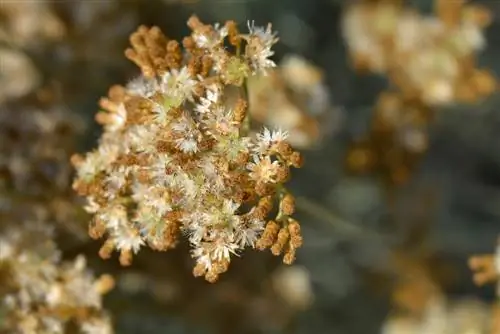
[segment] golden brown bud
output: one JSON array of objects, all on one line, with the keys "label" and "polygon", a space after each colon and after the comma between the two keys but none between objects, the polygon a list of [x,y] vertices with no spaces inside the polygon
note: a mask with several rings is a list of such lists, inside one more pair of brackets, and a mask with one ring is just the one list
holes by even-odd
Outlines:
[{"label": "golden brown bud", "polygon": [[110,258],[115,246],[114,240],[108,239],[102,246],[99,251],[99,256],[103,259],[108,259]]},{"label": "golden brown bud", "polygon": [[97,292],[102,295],[107,293],[113,289],[115,285],[115,281],[112,276],[108,274],[104,274],[99,277],[99,278],[94,284],[95,287]]},{"label": "golden brown bud", "polygon": [[287,243],[289,239],[289,232],[287,228],[281,228],[277,236],[276,242],[272,245],[271,250],[272,254],[276,256],[280,255]]},{"label": "golden brown bud", "polygon": [[277,238],[280,227],[279,224],[274,221],[270,220],[266,225],[264,231],[258,241],[257,240],[256,248],[260,250],[263,250],[272,246]]},{"label": "golden brown bud", "polygon": [[293,215],[293,214],[295,211],[295,199],[292,195],[287,193],[281,200],[281,204],[280,202],[282,212],[283,214],[288,216]]},{"label": "golden brown bud", "polygon": [[303,166],[304,160],[303,162],[303,157],[301,153],[297,151],[295,151],[290,155],[289,159],[288,159],[291,165],[296,168],[300,168]]},{"label": "golden brown bud", "polygon": [[127,249],[128,250],[121,250],[119,258],[119,261],[122,266],[130,266],[132,263],[132,251]]},{"label": "golden brown bud", "polygon": [[286,252],[283,258],[283,263],[289,265],[293,264],[294,260],[295,262],[296,254],[296,249],[292,248],[294,247],[289,247]]}]

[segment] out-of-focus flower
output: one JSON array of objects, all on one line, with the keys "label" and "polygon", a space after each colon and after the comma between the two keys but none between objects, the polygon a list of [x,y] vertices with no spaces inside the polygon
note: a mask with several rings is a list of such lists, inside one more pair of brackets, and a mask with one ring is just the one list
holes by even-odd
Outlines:
[{"label": "out-of-focus flower", "polygon": [[496,79],[488,72],[476,69],[472,60],[476,53],[483,50],[487,45],[482,31],[491,21],[491,14],[484,8],[477,5],[465,5],[460,1],[437,0],[436,5],[436,16],[425,16],[394,2],[368,2],[350,6],[344,15],[343,32],[354,63],[358,69],[387,74],[402,88],[405,93],[421,97],[428,105],[444,105],[456,102],[470,102],[492,94],[497,88]]},{"label": "out-of-focus flower", "polygon": [[266,76],[262,75],[249,78],[248,83],[249,105],[249,111],[253,118],[260,123],[273,128],[280,128],[287,131],[289,135],[288,140],[294,147],[305,148],[310,148],[319,142],[322,136],[336,129],[340,120],[338,111],[331,107],[329,93],[323,83],[323,76],[320,70],[299,56],[288,56],[280,63],[278,67],[271,71]]}]

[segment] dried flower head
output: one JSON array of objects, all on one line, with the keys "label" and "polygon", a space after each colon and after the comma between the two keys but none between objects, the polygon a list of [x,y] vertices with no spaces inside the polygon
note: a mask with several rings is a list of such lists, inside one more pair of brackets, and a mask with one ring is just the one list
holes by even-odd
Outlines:
[{"label": "dried flower head", "polygon": [[[278,40],[270,25],[264,29],[249,25],[249,34],[240,34],[234,22],[230,21],[223,25],[205,25],[195,15],[187,21],[192,33],[180,43],[170,40],[157,28],[140,27],[131,37],[132,48],[125,55],[141,68],[143,75],[125,87],[117,86],[110,88],[109,97],[101,100],[102,111],[96,117],[105,129],[98,148],[84,156],[75,155],[72,160],[78,174],[73,187],[88,199],[87,211],[95,215],[90,227],[91,236],[107,238],[99,254],[106,259],[115,250],[120,251],[120,263],[129,265],[133,254],[146,245],[157,250],[166,250],[176,246],[181,233],[189,239],[196,262],[194,274],[213,282],[228,268],[231,257],[247,247],[256,247],[265,235],[266,218],[272,209],[273,199],[284,203],[273,223],[286,230],[292,221],[288,214],[293,212],[293,201],[283,185],[290,176],[290,167],[299,167],[301,156],[286,143],[287,132],[266,130],[256,136],[250,137],[245,88],[247,77],[273,67],[271,46]],[[296,236],[289,239],[270,240],[269,247],[278,242],[291,263],[298,245]],[[231,89],[240,90],[238,99],[227,98]]]}]

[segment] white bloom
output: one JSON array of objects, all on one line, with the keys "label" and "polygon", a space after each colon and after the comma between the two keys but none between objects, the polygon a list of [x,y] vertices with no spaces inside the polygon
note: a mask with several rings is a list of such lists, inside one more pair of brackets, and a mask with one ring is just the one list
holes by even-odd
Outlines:
[{"label": "white bloom", "polygon": [[253,21],[249,21],[248,26],[250,34],[243,37],[247,40],[248,46],[247,44],[246,54],[249,58],[253,69],[255,73],[259,72],[265,75],[267,73],[266,69],[276,67],[276,63],[268,58],[275,54],[271,49],[271,48],[278,40],[276,33],[272,31],[272,27],[270,23],[266,28],[262,27],[256,27]]},{"label": "white bloom", "polygon": [[127,214],[124,206],[120,205],[114,205],[107,208],[99,213],[99,218],[106,222],[107,229],[116,229],[120,228],[128,223]]},{"label": "white bloom", "polygon": [[207,49],[213,49],[220,45],[228,34],[228,29],[224,26],[220,26],[220,24],[216,23],[212,31],[196,32],[193,33],[193,37],[197,47]]},{"label": "white bloom", "polygon": [[126,138],[128,146],[132,149],[139,152],[156,152],[156,139],[158,130],[158,126],[151,126],[139,125],[129,127],[127,133]]},{"label": "white bloom", "polygon": [[135,253],[137,253],[142,245],[144,245],[144,241],[141,237],[139,232],[134,229],[130,228],[120,228],[113,231],[112,236],[115,242],[116,242],[116,246],[117,250],[131,250]]},{"label": "white bloom", "polygon": [[87,200],[87,205],[84,206],[85,211],[92,214],[96,213],[100,210],[101,206],[97,203],[93,197],[88,197]]},{"label": "white bloom", "polygon": [[124,187],[126,183],[127,171],[123,166],[120,166],[120,168],[112,170],[108,175],[106,179],[107,190],[111,192],[106,193],[111,197],[114,197],[119,190]]},{"label": "white bloom", "polygon": [[261,133],[257,133],[257,142],[255,143],[253,148],[255,153],[260,154],[265,154],[269,148],[273,145],[286,140],[288,137],[288,132],[283,130],[279,129],[272,131],[265,127],[264,128]]},{"label": "white bloom", "polygon": [[224,242],[224,238],[221,238],[217,240],[213,246],[212,257],[213,260],[218,261],[226,261],[230,259],[231,254],[235,255],[239,255],[237,253],[239,247],[236,243],[228,242]]},{"label": "white bloom", "polygon": [[165,126],[168,122],[169,118],[169,110],[160,104],[156,103],[155,103],[152,109],[152,110],[154,114],[154,120],[160,124]]},{"label": "white bloom", "polygon": [[185,99],[192,100],[194,90],[198,82],[192,78],[187,67],[185,66],[179,70],[173,69],[170,71],[165,73],[160,79],[160,83],[159,88],[162,93],[171,96],[178,96],[183,100]]},{"label": "white bloom", "polygon": [[104,158],[99,151],[95,151],[88,153],[85,157],[84,161],[77,167],[77,171],[78,177],[87,180],[94,178],[102,169],[104,164]]},{"label": "white bloom", "polygon": [[180,138],[176,140],[176,147],[180,150],[185,153],[195,153],[199,151],[198,144],[197,140],[192,137],[188,137],[186,138]]},{"label": "white bloom", "polygon": [[256,219],[252,219],[251,221],[247,223],[247,226],[241,226],[235,229],[235,240],[238,245],[242,248],[244,248],[248,246],[255,247],[255,243],[261,234],[264,229],[265,222],[261,220]]},{"label": "white bloom", "polygon": [[152,177],[160,183],[164,183],[167,181],[166,176],[167,176],[166,171],[167,167],[172,165],[172,159],[169,155],[165,154],[158,154],[151,166],[147,167],[146,167]]},{"label": "white bloom", "polygon": [[206,249],[202,246],[201,246],[194,249],[193,249],[192,253],[192,257],[196,258],[197,263],[202,265],[205,270],[210,270],[212,266],[212,261],[210,256],[206,251]]},{"label": "white bloom", "polygon": [[214,84],[207,87],[206,94],[206,96],[200,98],[200,104],[196,105],[195,110],[198,113],[202,114],[206,114],[210,112],[214,104],[216,104],[219,102],[221,95],[221,89],[218,85]]},{"label": "white bloom", "polygon": [[110,120],[106,125],[106,128],[110,131],[116,131],[120,129],[125,125],[127,118],[127,112],[124,104],[122,102],[118,107],[115,112],[109,113],[107,114]]},{"label": "white bloom", "polygon": [[271,162],[270,156],[266,156],[263,158],[258,157],[260,156],[254,155],[253,158],[254,162],[252,162],[247,165],[247,169],[250,171],[249,175],[251,179],[260,182],[268,183],[272,183],[276,182],[275,178],[277,173],[277,169],[279,165],[278,161]]},{"label": "white bloom", "polygon": [[147,192],[140,200],[145,205],[150,207],[154,209],[157,215],[161,216],[172,210],[171,204],[168,198],[163,190],[159,188],[150,187]]},{"label": "white bloom", "polygon": [[140,96],[144,98],[151,98],[155,94],[158,87],[157,79],[149,79],[142,76],[139,76],[128,83],[126,87],[127,91],[132,94]]}]

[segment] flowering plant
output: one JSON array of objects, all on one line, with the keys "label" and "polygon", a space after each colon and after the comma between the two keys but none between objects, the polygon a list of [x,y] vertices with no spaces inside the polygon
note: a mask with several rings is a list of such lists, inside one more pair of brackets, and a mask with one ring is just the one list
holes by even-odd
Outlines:
[{"label": "flowering plant", "polygon": [[[98,238],[106,235],[107,239],[99,254],[107,259],[115,249],[119,251],[121,264],[130,265],[133,254],[146,245],[156,250],[167,250],[175,246],[181,233],[188,237],[196,263],[193,273],[211,282],[228,269],[231,254],[237,254],[246,247],[270,248],[275,255],[284,254],[284,263],[292,263],[297,249],[302,243],[299,223],[291,217],[294,211],[294,199],[284,186],[290,175],[290,167],[300,167],[303,159],[286,141],[287,133],[280,130],[272,131],[266,129],[252,137],[249,131],[250,120],[247,113],[246,80],[251,75],[262,73],[276,64],[268,58],[274,54],[271,48],[278,40],[270,25],[263,29],[249,22],[249,34],[241,34],[232,20],[220,25],[205,25],[195,15],[187,21],[192,33],[180,43],[169,39],[156,27],[141,26],[130,38],[132,46],[124,54],[141,68],[142,75],[125,86],[114,86],[100,102],[102,109],[95,118],[105,129],[97,149],[83,156],[75,155],[71,160],[78,170],[73,189],[88,199],[86,210],[94,215],[90,228],[91,236]],[[280,204],[276,217],[266,222],[276,198]]]}]

